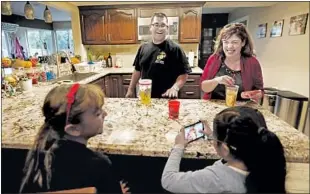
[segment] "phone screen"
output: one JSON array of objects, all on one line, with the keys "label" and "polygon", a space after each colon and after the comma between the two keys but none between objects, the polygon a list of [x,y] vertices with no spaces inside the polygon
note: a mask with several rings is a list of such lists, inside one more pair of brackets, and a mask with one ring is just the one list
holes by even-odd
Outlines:
[{"label": "phone screen", "polygon": [[202,121],[198,122],[192,125],[185,127],[185,138],[189,141],[193,141],[198,139],[204,136],[204,134],[199,131],[204,130],[204,126],[202,122],[200,122]]}]

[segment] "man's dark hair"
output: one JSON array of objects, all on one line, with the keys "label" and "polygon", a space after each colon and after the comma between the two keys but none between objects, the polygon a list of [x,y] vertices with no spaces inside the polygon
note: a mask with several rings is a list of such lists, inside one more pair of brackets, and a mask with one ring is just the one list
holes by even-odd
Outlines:
[{"label": "man's dark hair", "polygon": [[165,14],[161,12],[158,13],[154,13],[151,19],[151,25],[154,19],[154,17],[165,18],[166,18],[167,23],[168,23],[168,19],[166,15],[167,14]]}]

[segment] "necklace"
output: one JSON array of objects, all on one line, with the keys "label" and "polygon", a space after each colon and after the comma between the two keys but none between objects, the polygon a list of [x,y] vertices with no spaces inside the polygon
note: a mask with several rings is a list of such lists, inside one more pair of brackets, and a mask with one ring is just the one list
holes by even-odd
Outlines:
[{"label": "necklace", "polygon": [[231,69],[224,63],[223,62],[222,67],[226,69],[224,70],[235,79],[235,77],[238,73],[239,75],[241,71],[239,70],[236,71]]}]

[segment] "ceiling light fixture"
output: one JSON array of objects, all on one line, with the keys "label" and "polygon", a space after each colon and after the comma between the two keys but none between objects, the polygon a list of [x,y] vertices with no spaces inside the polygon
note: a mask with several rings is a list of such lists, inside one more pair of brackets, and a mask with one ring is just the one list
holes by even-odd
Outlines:
[{"label": "ceiling light fixture", "polygon": [[25,18],[30,20],[34,20],[34,10],[32,6],[29,2],[28,0],[27,3],[25,5],[24,10]]},{"label": "ceiling light fixture", "polygon": [[12,15],[12,11],[11,4],[9,1],[5,1],[1,2],[1,14],[4,15]]},{"label": "ceiling light fixture", "polygon": [[44,19],[46,23],[52,23],[52,16],[51,12],[48,8],[47,5],[44,12]]}]

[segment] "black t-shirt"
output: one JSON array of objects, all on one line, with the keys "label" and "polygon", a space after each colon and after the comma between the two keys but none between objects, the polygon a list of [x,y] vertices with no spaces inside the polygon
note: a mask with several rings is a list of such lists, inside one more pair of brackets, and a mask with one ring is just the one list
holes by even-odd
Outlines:
[{"label": "black t-shirt", "polygon": [[[120,179],[117,172],[112,169],[112,163],[106,155],[96,152],[94,152],[86,147],[85,145],[80,143],[68,140],[60,140],[57,147],[53,153],[52,171],[52,175],[50,185],[50,189],[46,189],[46,184],[43,184],[43,188],[40,188],[37,184],[33,184],[31,180],[34,179],[30,179],[22,191],[27,193],[31,192],[37,192],[56,191],[73,189],[89,187],[96,187],[98,193],[122,193],[119,181]],[[43,165],[40,161],[40,165],[44,166]]]},{"label": "black t-shirt", "polygon": [[161,98],[163,93],[165,93],[167,89],[171,88],[176,81],[177,77],[183,74],[187,74],[191,72],[188,61],[184,52],[176,43],[169,39],[167,39],[162,43],[157,45],[151,42],[141,45],[139,49],[134,62],[135,70],[141,72],[141,79],[152,79],[152,98]]}]

